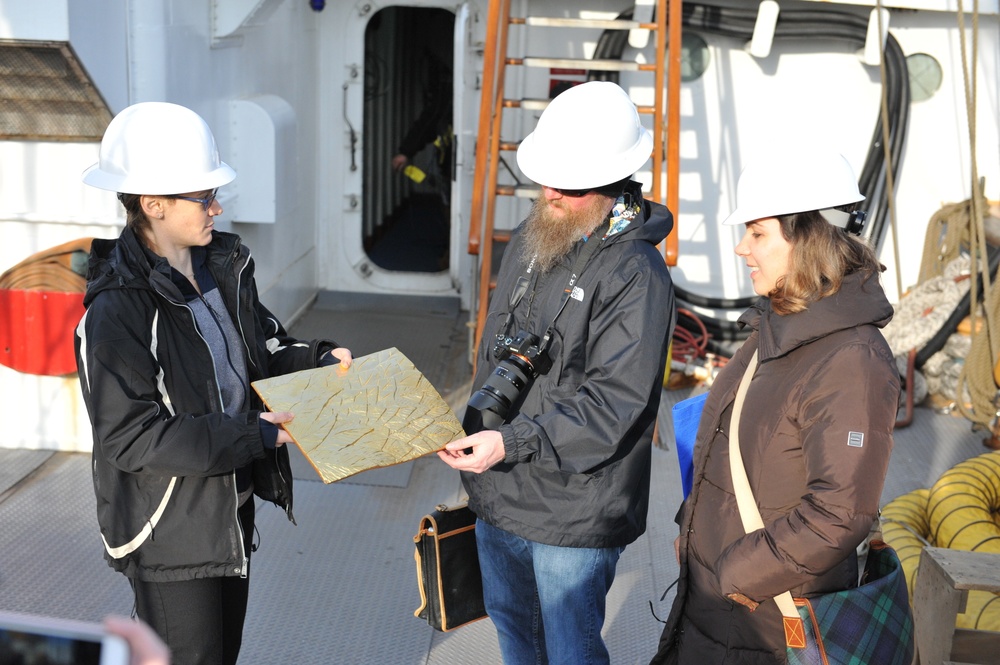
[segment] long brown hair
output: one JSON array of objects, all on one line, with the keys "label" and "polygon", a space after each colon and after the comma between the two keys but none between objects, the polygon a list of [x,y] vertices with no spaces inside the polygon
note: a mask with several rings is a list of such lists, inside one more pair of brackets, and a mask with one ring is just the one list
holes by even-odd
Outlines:
[{"label": "long brown hair", "polygon": [[866,274],[866,278],[879,273],[885,269],[878,259],[874,249],[867,241],[847,233],[842,229],[827,222],[818,211],[777,216],[782,235],[792,246],[789,258],[788,272],[769,295],[772,308],[775,312],[782,315],[803,311],[812,303],[837,293],[845,275],[860,271]]}]

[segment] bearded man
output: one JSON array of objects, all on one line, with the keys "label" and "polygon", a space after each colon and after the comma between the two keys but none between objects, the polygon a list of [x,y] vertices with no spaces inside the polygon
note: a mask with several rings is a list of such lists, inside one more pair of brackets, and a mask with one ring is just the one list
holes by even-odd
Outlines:
[{"label": "bearded man", "polygon": [[635,106],[621,88],[610,82],[589,82],[569,89],[553,99],[516,153],[521,172],[541,186],[541,194],[504,255],[478,353],[477,370],[464,421],[466,437],[450,443],[438,456],[461,473],[474,512],[486,610],[496,626],[505,665],[528,663],[609,663],[609,653],[601,636],[607,597],[621,552],[645,531],[649,493],[651,444],[669,343],[676,317],[671,280],[658,246],[673,225],[666,207],[643,199],[640,185],[630,178],[651,156],[652,136],[642,125]]}]

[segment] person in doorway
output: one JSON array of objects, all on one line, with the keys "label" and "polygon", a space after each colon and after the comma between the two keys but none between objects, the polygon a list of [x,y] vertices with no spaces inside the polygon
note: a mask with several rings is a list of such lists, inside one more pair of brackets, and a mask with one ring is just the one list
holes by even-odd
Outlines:
[{"label": "person in doorway", "polygon": [[450,198],[450,185],[452,174],[452,152],[454,139],[452,132],[452,101],[453,95],[451,66],[439,55],[428,49],[424,49],[424,58],[428,72],[424,89],[424,101],[420,113],[404,136],[391,160],[391,165],[394,170],[405,174],[419,184],[429,175],[420,169],[407,169],[411,164],[415,155],[429,145],[434,144],[435,172],[431,174],[432,182],[440,191],[444,204],[448,205]]},{"label": "person in doorway", "polygon": [[[837,152],[816,148],[779,151],[747,165],[738,182],[736,210],[722,223],[746,227],[735,253],[747,263],[755,292],[761,297],[739,320],[753,332],[712,384],[701,418],[694,455],[693,488],[677,514],[681,532],[674,544],[680,568],[678,592],[662,634],[654,664],[750,663],[786,664],[786,648],[781,614],[773,599],[789,590],[797,597],[852,588],[858,585],[858,549],[877,522],[880,497],[890,455],[900,384],[895,362],[880,330],[894,313],[878,281],[882,267],[870,245],[857,237],[863,217],[845,211],[863,199],[848,161]],[[738,427],[741,458],[765,527],[746,534],[736,499],[729,455],[729,433]],[[737,387],[750,364],[752,376],[739,424],[731,422]]]},{"label": "person in doorway", "polygon": [[449,443],[439,457],[461,473],[471,508],[477,514],[476,533],[487,613],[496,625],[504,664],[557,663],[578,665],[610,662],[602,634],[606,600],[621,552],[645,531],[650,481],[651,444],[675,313],[672,283],[658,245],[672,228],[672,216],[664,206],[643,199],[640,185],[630,178],[650,157],[652,141],[626,91],[610,82],[591,82],[569,89],[551,102],[517,152],[517,163],[528,178],[542,185],[541,193],[504,255],[478,353],[473,393],[463,419],[467,437]]},{"label": "person in doorway", "polygon": [[101,143],[99,160],[82,174],[85,184],[116,192],[126,211],[127,225],[116,240],[94,239],[90,256],[84,315],[76,330],[76,351],[80,382],[93,430],[93,473],[98,519],[109,565],[129,578],[135,594],[135,612],[169,644],[175,663],[236,663],[247,605],[256,495],[281,506],[292,520],[292,479],[286,443],[292,440],[281,427],[293,414],[266,412],[250,385],[252,380],[328,364],[351,365],[351,352],[329,340],[300,341],[290,337],[275,317],[258,300],[251,254],[235,235],[214,230],[213,219],[222,212],[215,192],[237,175],[221,158],[206,121],[191,110],[169,103],[147,102],[127,107],[110,122]]}]

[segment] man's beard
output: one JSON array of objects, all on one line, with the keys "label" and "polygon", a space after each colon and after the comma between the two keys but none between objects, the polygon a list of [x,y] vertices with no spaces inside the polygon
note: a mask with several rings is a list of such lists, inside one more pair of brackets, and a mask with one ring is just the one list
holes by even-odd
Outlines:
[{"label": "man's beard", "polygon": [[[570,252],[575,243],[592,232],[605,222],[611,207],[611,201],[606,196],[595,196],[590,205],[578,210],[573,210],[563,207],[557,202],[553,203],[542,197],[536,199],[521,231],[522,238],[521,259],[526,266],[534,259],[534,269],[545,274]],[[559,207],[564,215],[558,216],[553,214],[553,207]]]}]

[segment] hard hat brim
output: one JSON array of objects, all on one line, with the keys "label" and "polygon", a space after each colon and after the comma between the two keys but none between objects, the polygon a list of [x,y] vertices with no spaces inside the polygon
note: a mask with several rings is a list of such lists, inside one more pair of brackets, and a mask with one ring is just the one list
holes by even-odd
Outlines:
[{"label": "hard hat brim", "polygon": [[738,207],[722,221],[722,225],[736,226],[762,219],[831,208],[839,207],[864,200],[864,196],[859,193],[856,197],[850,197],[847,201],[842,197],[825,202],[820,201],[821,205],[802,210],[785,210],[779,207],[755,206]]},{"label": "hard hat brim", "polygon": [[142,178],[102,171],[99,162],[90,166],[83,172],[82,179],[85,184],[104,190],[131,194],[150,195],[168,195],[216,189],[233,181],[236,177],[236,173],[226,162],[219,162],[219,166],[211,172],[194,175],[186,178],[182,173],[173,181],[171,191],[165,191],[161,182],[146,181]]}]

